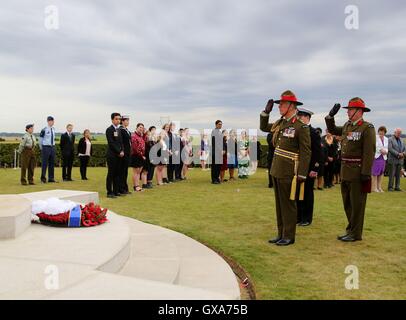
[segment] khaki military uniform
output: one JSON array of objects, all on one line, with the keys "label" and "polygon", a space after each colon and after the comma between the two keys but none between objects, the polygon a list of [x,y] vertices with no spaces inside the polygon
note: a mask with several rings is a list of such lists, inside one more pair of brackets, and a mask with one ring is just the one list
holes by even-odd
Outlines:
[{"label": "khaki military uniform", "polygon": [[23,137],[18,150],[21,156],[21,184],[27,184],[27,170],[28,172],[28,182],[33,185],[34,181],[34,172],[36,164],[35,149],[36,145],[37,145],[35,136],[27,132]]},{"label": "khaki military uniform", "polygon": [[341,146],[341,153],[342,157],[341,166],[341,176],[342,180],[341,187],[342,198],[348,222],[346,230],[348,235],[357,240],[362,240],[362,235],[367,195],[370,191],[370,182],[361,182],[361,175],[371,176],[371,172],[375,153],[376,143],[376,138],[374,126],[362,119],[355,123],[348,121],[341,127],[335,126],[335,121],[333,117],[327,116],[325,119],[328,131],[335,135],[342,137]]},{"label": "khaki military uniform", "polygon": [[[273,143],[275,147],[275,152],[272,163],[271,173],[274,183],[278,232],[278,238],[294,240],[296,231],[297,215],[296,198],[291,198],[292,190],[292,183],[295,184],[296,177],[307,178],[311,154],[311,142],[309,126],[305,124],[295,115],[290,119],[286,119],[282,118],[272,124],[268,124],[269,115],[262,111],[260,121],[260,130],[273,133]],[[296,189],[293,193],[296,194]]]}]

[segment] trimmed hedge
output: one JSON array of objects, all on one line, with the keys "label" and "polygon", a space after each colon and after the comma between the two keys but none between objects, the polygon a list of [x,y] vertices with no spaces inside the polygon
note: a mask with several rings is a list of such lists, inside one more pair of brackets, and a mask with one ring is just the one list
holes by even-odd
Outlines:
[{"label": "trimmed hedge", "polygon": [[[14,162],[14,150],[18,149],[19,143],[0,143],[0,163],[3,168],[5,164],[8,166],[12,166]],[[89,166],[94,167],[102,167],[106,166],[106,151],[107,145],[97,144],[92,144],[93,154],[90,159]],[[56,166],[62,166],[61,155],[61,151],[58,145],[56,147]],[[36,152],[37,166],[41,166],[41,156],[39,148],[36,148]],[[80,166],[79,158],[75,156],[74,165],[76,168]],[[77,144],[75,151],[77,155]]]},{"label": "trimmed hedge", "polygon": [[[6,165],[9,167],[13,166],[14,160],[14,150],[18,148],[18,143],[0,143],[0,164],[2,168]],[[94,167],[106,167],[106,154],[107,144],[92,144],[93,154],[90,159],[89,166]],[[267,156],[268,146],[262,144],[261,158],[259,162],[259,167],[267,167]],[[199,153],[200,146],[194,146],[195,164],[200,166]],[[57,144],[56,149],[56,166],[61,166],[61,152],[59,147]],[[37,166],[41,166],[41,157],[39,148],[37,148],[36,151]],[[80,166],[79,159],[76,155],[74,162],[74,166],[76,167]],[[77,145],[75,151],[77,155]]]}]

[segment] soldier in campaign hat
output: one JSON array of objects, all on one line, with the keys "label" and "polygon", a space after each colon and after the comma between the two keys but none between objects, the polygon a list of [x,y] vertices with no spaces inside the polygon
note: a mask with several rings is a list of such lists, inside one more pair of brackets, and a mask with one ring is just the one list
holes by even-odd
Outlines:
[{"label": "soldier in campaign hat", "polygon": [[[297,217],[297,208],[296,204],[297,192],[298,186],[300,191],[298,195],[301,199],[304,195],[304,182],[308,175],[308,171],[311,155],[311,146],[309,126],[301,121],[297,114],[297,107],[303,104],[297,100],[295,95],[292,91],[288,90],[283,92],[280,99],[275,101],[269,100],[265,110],[261,113],[260,124],[261,131],[269,132],[273,133],[272,142],[275,148],[271,171],[275,193],[278,234],[274,239],[268,241],[281,247],[293,244],[295,240]],[[269,115],[272,110],[274,103],[279,104],[279,110],[281,117],[273,123],[268,123],[269,119]]]},{"label": "soldier in campaign hat", "polygon": [[345,235],[340,236],[337,239],[346,242],[352,242],[362,240],[362,234],[363,228],[367,194],[371,192],[371,171],[375,153],[376,144],[376,138],[373,124],[366,122],[363,118],[364,113],[371,111],[360,97],[356,97],[351,99],[346,107],[349,120],[342,126],[336,126],[334,117],[338,112],[341,106],[339,103],[335,104],[325,119],[328,130],[333,134],[342,137],[341,146],[341,178],[342,176],[341,190],[344,207],[348,222]]}]

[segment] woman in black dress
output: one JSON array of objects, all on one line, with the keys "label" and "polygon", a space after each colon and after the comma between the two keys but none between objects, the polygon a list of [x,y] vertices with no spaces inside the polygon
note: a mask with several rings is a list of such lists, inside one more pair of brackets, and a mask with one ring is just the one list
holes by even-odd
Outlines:
[{"label": "woman in black dress", "polygon": [[84,180],[88,180],[87,175],[87,169],[90,159],[91,156],[93,152],[92,147],[90,131],[86,129],[83,134],[83,137],[79,140],[78,149],[78,154],[80,162],[80,169],[81,179]]}]

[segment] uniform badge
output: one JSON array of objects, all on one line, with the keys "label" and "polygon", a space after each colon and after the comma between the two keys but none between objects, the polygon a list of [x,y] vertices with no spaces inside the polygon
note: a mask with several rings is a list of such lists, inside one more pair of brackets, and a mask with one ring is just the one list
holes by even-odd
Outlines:
[{"label": "uniform badge", "polygon": [[286,137],[290,138],[294,138],[295,134],[295,128],[293,127],[288,127],[290,128],[286,128],[283,133],[283,136]]}]

